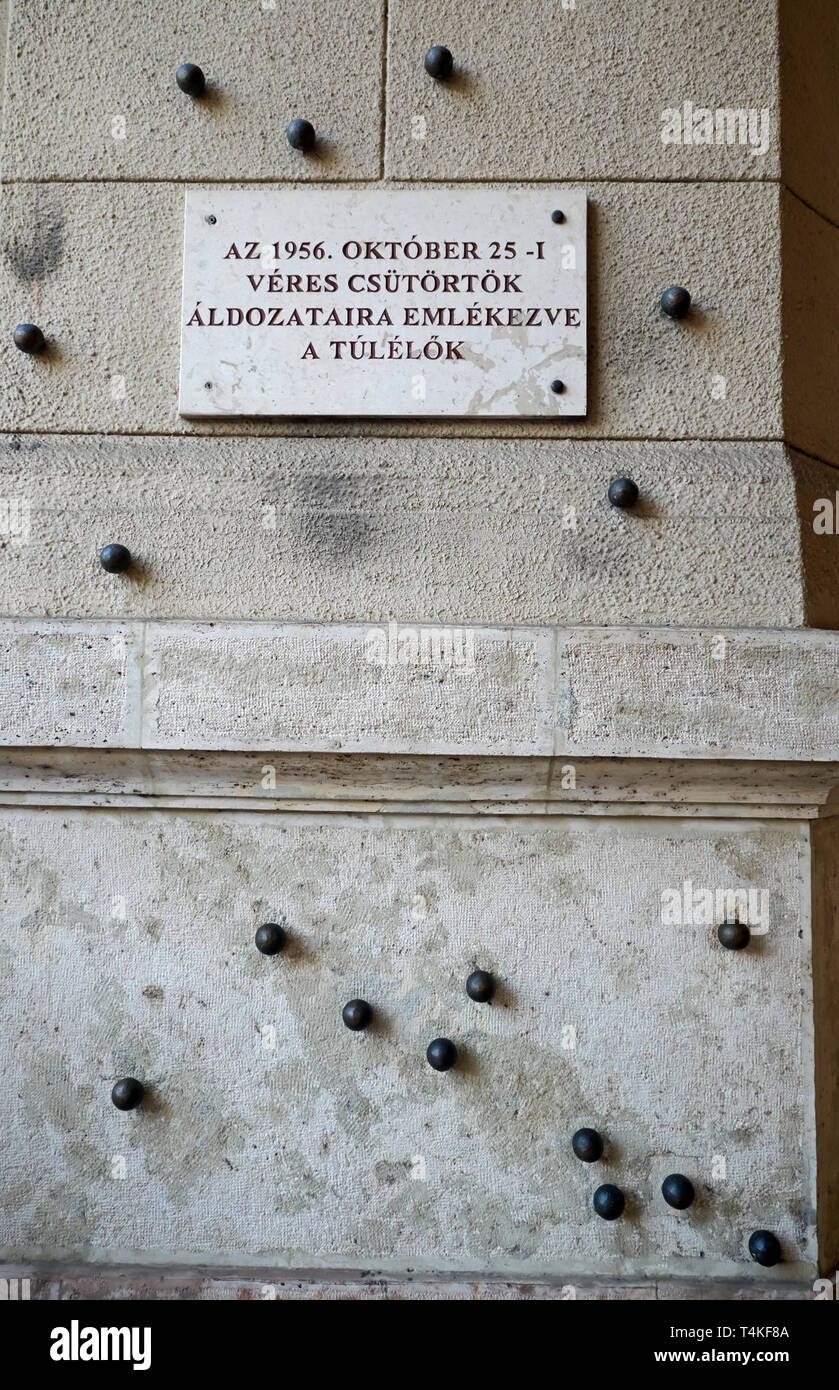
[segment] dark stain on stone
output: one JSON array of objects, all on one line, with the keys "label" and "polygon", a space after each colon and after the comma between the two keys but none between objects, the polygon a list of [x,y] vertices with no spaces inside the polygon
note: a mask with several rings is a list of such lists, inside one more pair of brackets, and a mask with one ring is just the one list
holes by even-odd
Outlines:
[{"label": "dark stain on stone", "polygon": [[329,474],[315,474],[293,479],[291,484],[295,497],[286,510],[287,525],[296,532],[307,549],[328,559],[337,560],[364,553],[371,549],[374,539],[371,521],[361,508],[359,495],[362,484],[358,478]]},{"label": "dark stain on stone", "polygon": [[51,920],[50,914],[39,908],[38,908],[21,920],[20,924],[22,929],[28,931],[36,931],[41,929],[45,925],[49,925]]},{"label": "dark stain on stone", "polygon": [[375,1176],[380,1185],[391,1186],[410,1176],[410,1164],[406,1161],[388,1161],[384,1160],[376,1163],[374,1167]]},{"label": "dark stain on stone", "polygon": [[25,232],[13,232],[4,249],[5,259],[18,280],[27,285],[35,281],[43,282],[56,271],[63,258],[65,241],[65,219],[62,211],[36,205],[32,219],[27,221]]}]

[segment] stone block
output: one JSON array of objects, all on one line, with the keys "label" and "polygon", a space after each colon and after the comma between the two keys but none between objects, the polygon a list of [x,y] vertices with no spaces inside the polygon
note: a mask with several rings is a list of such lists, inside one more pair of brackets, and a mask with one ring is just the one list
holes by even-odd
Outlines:
[{"label": "stone block", "polygon": [[[767,1282],[745,1248],[755,1227],[776,1230],[785,1254],[771,1282],[810,1278],[815,1267],[812,1057],[806,1026],[811,1001],[807,826],[773,822],[485,819],[89,811],[67,808],[52,813],[24,807],[0,812],[0,848],[8,928],[0,945],[8,1068],[0,1104],[6,1152],[2,1259],[237,1268],[366,1271],[529,1278],[714,1276]],[[759,890],[761,926],[747,952],[724,951],[706,919],[662,920],[663,890],[682,892],[685,879],[697,888]],[[677,1214],[662,1201],[655,1179],[668,1158],[696,1183],[695,1207]],[[591,1211],[592,1191],[608,1180],[627,1194],[626,1216],[606,1224]],[[574,1158],[569,1137],[584,1123],[605,1134],[605,1156],[593,1167]],[[124,1074],[144,1080],[149,1100],[130,1114],[112,1108],[109,1089]],[[477,1006],[465,995],[464,980],[476,963],[498,976],[494,1004]],[[253,948],[254,929],[264,920],[286,922],[288,947],[270,959]],[[425,1062],[428,1041],[452,1036],[462,1055],[453,1071],[436,1074]],[[370,999],[378,1020],[355,1035],[341,1024],[340,1007],[352,996]]]},{"label": "stone block", "polygon": [[[70,6],[45,0],[29,0],[12,5],[2,148],[3,180],[236,180],[378,178],[380,169],[383,0],[358,0],[329,10],[327,33],[322,7],[310,0],[247,0],[246,5],[214,6],[211,18],[202,0],[178,0],[177,6],[136,7],[107,0],[78,0]],[[320,142],[308,157],[290,148],[285,134],[288,121],[300,115],[313,122]],[[185,60],[199,64],[208,82],[205,96],[193,100],[176,86],[175,71]]]},{"label": "stone block", "polygon": [[[620,5],[561,0],[547,8],[533,0],[465,4],[458,0],[391,0],[388,13],[387,174],[399,178],[577,179],[754,180],[778,178],[780,163],[778,136],[777,18],[774,7],[719,0],[699,7],[685,3],[664,7],[652,0]],[[422,58],[432,44],[446,44],[455,58],[453,80],[437,83],[425,72]],[[717,132],[716,110],[754,108],[753,140],[735,123],[730,141],[727,117]],[[705,140],[702,107],[715,113],[710,143],[694,141],[694,130]],[[682,115],[679,127],[662,113],[677,109]],[[682,137],[664,143],[664,131]],[[685,103],[692,108],[685,127]]]},{"label": "stone block", "polygon": [[[9,615],[243,620],[263,617],[321,622],[542,624],[547,623],[839,627],[839,546],[834,535],[814,532],[819,499],[835,499],[834,471],[773,443],[422,440],[190,439],[173,446],[166,438],[39,435],[0,439],[0,509],[7,508],[7,542],[0,574],[0,612]],[[97,561],[101,547],[112,540],[127,544],[135,560],[125,575],[105,574]],[[613,508],[606,499],[611,480],[631,476],[641,491],[631,512]]]},{"label": "stone block", "polygon": [[[587,419],[528,421],[528,434],[550,437],[763,439],[782,436],[780,215],[778,187],[754,184],[589,183],[589,402]],[[0,199],[5,254],[0,265],[0,321],[10,326],[0,348],[0,429],[65,432],[70,408],[75,433],[328,433],[328,421],[188,421],[177,414],[184,192],[176,183],[7,184]],[[14,348],[10,331],[18,321],[36,321],[49,339],[47,352],[31,358]],[[676,322],[660,313],[660,295],[672,283],[686,284],[694,299],[690,317]],[[454,433],[522,434],[520,421],[451,421]],[[439,434],[439,422],[412,419],[375,424],[376,434]],[[333,420],[331,433],[371,435],[371,421]]]}]

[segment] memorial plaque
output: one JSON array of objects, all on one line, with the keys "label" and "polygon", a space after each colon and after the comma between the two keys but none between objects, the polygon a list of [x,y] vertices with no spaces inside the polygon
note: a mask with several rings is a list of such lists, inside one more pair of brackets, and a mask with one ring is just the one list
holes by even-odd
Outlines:
[{"label": "memorial plaque", "polygon": [[296,416],[547,417],[584,415],[586,406],[586,199],[581,191],[542,185],[520,189],[502,186],[418,187],[408,189],[327,187],[188,189],[186,199],[180,390],[180,413],[189,416]]}]

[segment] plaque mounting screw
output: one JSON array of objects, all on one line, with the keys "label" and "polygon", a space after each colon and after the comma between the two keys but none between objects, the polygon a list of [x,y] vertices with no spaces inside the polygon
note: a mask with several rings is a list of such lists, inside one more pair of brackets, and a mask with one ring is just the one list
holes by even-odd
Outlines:
[{"label": "plaque mounting screw", "polygon": [[565,386],[564,382],[558,379],[556,379],[551,382],[550,387],[551,391],[556,394],[562,394],[565,390]]},{"label": "plaque mounting screw", "polygon": [[213,386],[213,382],[204,382],[204,389],[208,391],[212,390]]},{"label": "plaque mounting screw", "polygon": [[288,124],[286,133],[289,144],[292,148],[308,153],[314,146],[316,137],[314,126],[307,119],[295,118]]},{"label": "plaque mounting screw", "polygon": [[667,316],[674,319],[679,319],[687,316],[691,303],[691,296],[686,288],[679,286],[670,286],[661,296],[660,305],[662,312]]},{"label": "plaque mounting screw", "polygon": [[607,494],[609,503],[613,506],[623,509],[631,508],[638,501],[639,491],[637,485],[632,479],[625,477],[620,477],[610,483]]},{"label": "plaque mounting screw", "polygon": [[215,225],[217,221],[216,215],[209,214],[205,219],[206,223],[210,225]]},{"label": "plaque mounting screw", "polygon": [[565,215],[562,211],[557,209],[552,212],[551,219],[555,224],[560,224],[565,222]]},{"label": "plaque mounting screw", "polygon": [[434,45],[427,52],[424,59],[424,66],[427,73],[436,80],[445,81],[451,77],[453,69],[453,57],[449,49],[441,45]]},{"label": "plaque mounting screw", "polygon": [[42,352],[46,346],[46,339],[41,329],[35,325],[27,323],[16,325],[13,335],[15,346],[20,350],[28,354],[36,354]]},{"label": "plaque mounting screw", "polygon": [[189,62],[181,64],[176,72],[176,81],[181,91],[194,98],[200,97],[204,94],[206,86],[205,76],[201,68],[194,64]]},{"label": "plaque mounting screw", "polygon": [[128,568],[131,562],[131,554],[127,547],[118,543],[112,543],[105,546],[100,553],[100,565],[107,573],[122,573]]}]

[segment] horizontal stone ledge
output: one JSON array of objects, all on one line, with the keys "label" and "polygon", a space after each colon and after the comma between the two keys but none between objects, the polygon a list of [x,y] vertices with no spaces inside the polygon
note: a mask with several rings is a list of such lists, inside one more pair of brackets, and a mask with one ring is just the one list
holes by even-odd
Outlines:
[{"label": "horizontal stone ledge", "polygon": [[24,747],[0,754],[0,805],[267,811],[493,816],[593,815],[813,819],[839,815],[839,762],[808,762],[574,757],[573,762],[551,757],[475,757],[387,754],[225,752]]},{"label": "horizontal stone ledge", "polygon": [[420,1275],[404,1270],[345,1271],[336,1269],[263,1267],[259,1272],[246,1268],[212,1270],[204,1262],[191,1265],[99,1264],[36,1260],[30,1263],[0,1263],[0,1278],[19,1281],[18,1295],[42,1302],[84,1298],[125,1300],[171,1298],[217,1301],[273,1298],[278,1300],[371,1299],[534,1301],[562,1299],[609,1301],[630,1300],[786,1301],[814,1299],[813,1281],[791,1278],[779,1266],[774,1279],[638,1275],[622,1277],[597,1276],[576,1272],[563,1275],[507,1276],[480,1271],[444,1270]]},{"label": "horizontal stone ledge", "polygon": [[308,1272],[296,1277],[284,1273],[257,1279],[248,1273],[239,1277],[212,1277],[197,1269],[172,1273],[126,1267],[99,1270],[89,1266],[81,1270],[65,1271],[59,1266],[51,1276],[33,1277],[28,1272],[4,1277],[28,1279],[27,1294],[34,1301],[60,1301],[84,1299],[133,1301],[137,1300],[240,1301],[244,1300],[309,1301],[584,1301],[813,1301],[813,1281],[761,1283],[720,1279],[596,1279],[588,1278],[505,1280],[463,1276],[415,1279],[408,1275],[385,1278],[333,1279],[314,1277]]},{"label": "horizontal stone ledge", "polygon": [[287,752],[419,754],[497,757],[604,757],[829,761],[839,758],[839,633],[819,630],[552,627],[429,627],[401,624],[210,623],[9,619],[0,621],[0,746]]}]

